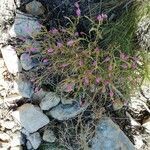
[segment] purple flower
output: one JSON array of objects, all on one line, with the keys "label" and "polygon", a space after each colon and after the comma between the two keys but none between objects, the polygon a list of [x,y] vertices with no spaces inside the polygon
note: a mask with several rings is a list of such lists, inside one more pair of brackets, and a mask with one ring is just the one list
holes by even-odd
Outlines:
[{"label": "purple flower", "polygon": [[113,68],[112,65],[109,65],[108,70],[111,71],[112,71]]},{"label": "purple flower", "polygon": [[48,59],[46,58],[42,61],[45,63],[49,62],[48,61]]},{"label": "purple flower", "polygon": [[111,89],[109,94],[111,98],[115,95],[114,94],[112,90]]},{"label": "purple flower", "polygon": [[73,85],[71,84],[67,84],[66,89],[67,92],[69,92],[73,91]]},{"label": "purple flower", "polygon": [[46,51],[49,53],[55,52],[54,51],[54,49],[50,48]]},{"label": "purple flower", "polygon": [[64,45],[63,44],[59,42],[57,42],[57,47],[60,48]]},{"label": "purple flower", "polygon": [[99,84],[101,80],[101,78],[99,77],[96,78],[96,83]]},{"label": "purple flower", "polygon": [[71,40],[67,42],[67,46],[72,46],[74,44],[74,40]]},{"label": "purple flower", "polygon": [[68,66],[69,64],[63,63],[65,64],[62,64],[63,69],[64,68]]},{"label": "purple flower", "polygon": [[76,14],[79,18],[81,15],[81,11],[78,7],[78,9],[76,9]]},{"label": "purple flower", "polygon": [[103,17],[99,14],[97,17],[97,20],[100,21],[98,22],[103,21]]},{"label": "purple flower", "polygon": [[122,64],[122,66],[121,64],[122,68],[127,69],[128,68],[127,64]]},{"label": "purple flower", "polygon": [[89,84],[89,80],[86,76],[83,80],[84,85],[88,85]]},{"label": "purple flower", "polygon": [[97,61],[94,61],[92,65],[95,66],[97,65]]},{"label": "purple flower", "polygon": [[103,62],[108,62],[110,59],[110,57],[106,57]]},{"label": "purple flower", "polygon": [[38,51],[37,50],[37,48],[31,47],[26,50],[32,52]]},{"label": "purple flower", "polygon": [[75,32],[75,36],[79,36],[79,33],[77,32]]},{"label": "purple flower", "polygon": [[74,4],[76,8],[79,8],[79,6],[78,2],[75,2]]},{"label": "purple flower", "polygon": [[58,32],[59,31],[55,28],[49,31],[49,32],[53,34],[57,34]]},{"label": "purple flower", "polygon": [[96,52],[99,52],[100,50],[97,46],[95,49]]},{"label": "purple flower", "polygon": [[103,19],[107,19],[108,18],[107,14],[103,14],[103,12],[101,15]]},{"label": "purple flower", "polygon": [[81,59],[79,62],[80,67],[81,66],[83,66],[83,61]]}]

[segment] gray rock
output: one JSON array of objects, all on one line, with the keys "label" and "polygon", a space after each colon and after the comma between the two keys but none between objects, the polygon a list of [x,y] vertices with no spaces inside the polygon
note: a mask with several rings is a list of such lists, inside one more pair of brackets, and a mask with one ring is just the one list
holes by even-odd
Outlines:
[{"label": "gray rock", "polygon": [[9,32],[10,36],[13,37],[23,38],[24,37],[32,37],[36,34],[40,32],[41,28],[41,26],[38,21],[34,18],[30,17],[26,15],[21,12],[18,12],[16,15],[16,17],[14,23],[11,28]]},{"label": "gray rock", "polygon": [[110,118],[106,117],[104,118],[102,118],[98,124],[97,129],[96,127],[96,132],[95,136],[92,141],[92,150],[134,150],[134,147],[130,140],[127,137],[123,132]]},{"label": "gray rock", "polygon": [[23,69],[25,70],[29,70],[35,66],[34,62],[32,61],[31,56],[27,53],[23,53],[20,58],[20,61]]},{"label": "gray rock", "polygon": [[13,74],[17,74],[15,73],[20,72],[22,71],[21,63],[20,65],[19,59],[15,50],[15,48],[9,45],[10,46],[3,47],[1,50],[3,58],[9,72]]},{"label": "gray rock", "polygon": [[66,104],[74,104],[72,103],[76,100],[74,99],[61,98],[61,103],[65,105]]},{"label": "gray rock", "polygon": [[26,9],[27,13],[34,15],[40,15],[44,14],[45,10],[44,6],[39,2],[35,0],[33,0],[33,1],[29,3],[26,5]]},{"label": "gray rock", "polygon": [[48,129],[45,129],[43,136],[43,139],[44,141],[52,143],[56,141],[56,138],[52,130]]},{"label": "gray rock", "polygon": [[49,118],[45,115],[41,112],[43,111],[39,111],[39,109],[35,108],[34,105],[30,104],[25,104],[23,105],[16,110],[17,111],[12,112],[12,115],[21,125],[23,127],[30,133],[36,132],[36,131],[44,126],[49,123]]},{"label": "gray rock", "polygon": [[43,90],[44,89],[41,89],[35,93],[33,93],[32,100],[35,102],[40,103],[42,99],[46,96],[47,93],[48,95],[48,92]]},{"label": "gray rock", "polygon": [[51,92],[50,92],[47,94],[46,95],[42,100],[40,104],[41,109],[44,110],[48,110],[57,105],[60,101],[60,97],[55,94],[57,93]]},{"label": "gray rock", "polygon": [[27,141],[26,145],[27,149],[27,150],[31,150],[32,149],[32,145],[31,145],[30,141]]},{"label": "gray rock", "polygon": [[27,138],[30,142],[33,148],[36,149],[40,146],[41,142],[41,138],[39,133],[37,132],[34,133],[29,135]]},{"label": "gray rock", "polygon": [[86,110],[86,109],[88,105],[89,104],[84,104],[83,106],[79,106],[81,105],[77,102],[74,102],[74,103],[70,105],[66,105],[60,104],[50,110],[47,114],[48,115],[49,115],[54,118],[60,120],[67,120],[76,116]]},{"label": "gray rock", "polygon": [[18,93],[22,96],[27,98],[31,98],[32,95],[34,91],[33,92],[33,88],[31,82],[26,79],[21,73],[18,78],[17,78],[15,82],[14,80],[14,88],[16,92],[17,90],[17,94]]}]

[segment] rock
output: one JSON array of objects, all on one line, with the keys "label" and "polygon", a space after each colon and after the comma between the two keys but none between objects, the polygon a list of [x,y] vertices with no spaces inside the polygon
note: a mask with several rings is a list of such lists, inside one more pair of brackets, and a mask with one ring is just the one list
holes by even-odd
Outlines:
[{"label": "rock", "polygon": [[9,141],[10,137],[9,135],[1,131],[0,132],[0,140],[5,141]]},{"label": "rock", "polygon": [[148,15],[143,17],[142,17],[138,24],[137,28],[138,30],[137,29],[137,34],[138,40],[140,45],[143,49],[150,50],[150,27],[149,29],[150,23],[150,19]]},{"label": "rock", "polygon": [[21,146],[17,146],[15,147],[11,147],[10,150],[23,150],[23,147]]},{"label": "rock", "polygon": [[6,102],[11,102],[19,100],[23,98],[21,95],[15,94],[10,94],[12,95],[8,95],[8,97],[5,97],[4,100]]},{"label": "rock", "polygon": [[31,145],[30,141],[27,141],[26,145],[27,149],[28,150],[32,149],[32,145]]},{"label": "rock", "polygon": [[150,117],[144,121],[142,125],[145,129],[146,131],[146,132],[150,133]]},{"label": "rock", "polygon": [[24,37],[32,37],[36,34],[40,32],[41,28],[41,26],[38,21],[34,18],[28,16],[21,12],[17,12],[16,17],[14,23],[11,28],[9,32],[10,36],[13,37],[23,38]]},{"label": "rock", "polygon": [[44,126],[49,123],[49,118],[44,114],[36,108],[35,109],[34,105],[30,104],[25,104],[23,105],[16,110],[17,111],[12,112],[12,115],[22,126],[23,127],[30,133],[36,132],[36,131]]},{"label": "rock", "polygon": [[14,17],[14,12],[16,8],[15,3],[14,1],[6,0],[1,0],[0,3],[0,25],[2,22],[6,22]]},{"label": "rock", "polygon": [[14,128],[15,124],[14,121],[3,121],[2,123],[1,121],[1,126],[7,129],[11,129]]},{"label": "rock", "polygon": [[56,141],[56,138],[52,130],[48,129],[45,129],[43,136],[43,139],[44,141],[52,143]]},{"label": "rock", "polygon": [[14,133],[12,138],[11,141],[11,147],[14,147],[24,145],[24,139],[20,132],[15,132],[17,133]]},{"label": "rock", "polygon": [[136,125],[136,127],[140,127],[142,125],[133,118],[131,116],[128,112],[126,112],[126,116],[129,117],[130,121],[130,124],[135,127]]},{"label": "rock", "polygon": [[26,5],[26,9],[27,13],[34,15],[43,15],[45,11],[45,9],[43,5],[39,2],[35,0],[34,0]]},{"label": "rock", "polygon": [[137,150],[141,149],[144,144],[143,139],[142,141],[142,136],[135,136],[133,137],[134,141],[134,146]]},{"label": "rock", "polygon": [[84,104],[83,106],[79,106],[81,105],[77,102],[73,102],[75,103],[71,105],[66,105],[60,104],[50,110],[47,114],[48,115],[56,119],[61,120],[67,120],[74,117],[84,111],[85,111],[88,105],[89,104]]},{"label": "rock", "polygon": [[34,133],[30,135],[27,137],[34,149],[36,149],[40,146],[41,142],[41,138],[39,133],[37,132],[35,133]]},{"label": "rock", "polygon": [[17,78],[15,82],[14,80],[14,88],[16,92],[17,90],[17,94],[18,93],[23,97],[27,98],[31,98],[34,91],[33,92],[33,88],[31,82],[26,79],[23,74],[19,74],[18,78]]},{"label": "rock", "polygon": [[48,92],[43,90],[44,89],[41,89],[35,93],[34,92],[32,98],[33,102],[37,102],[37,103],[41,102],[41,101],[46,95],[47,93],[48,95]]},{"label": "rock", "polygon": [[35,66],[35,65],[32,60],[30,55],[27,53],[23,53],[20,58],[20,61],[23,69],[25,70],[29,70]]},{"label": "rock", "polygon": [[91,150],[120,150],[118,149],[125,150],[134,150],[134,147],[130,140],[127,137],[120,129],[110,118],[106,117],[104,118],[102,118],[98,124],[97,129],[96,127],[96,132],[95,136],[92,141],[92,146]]},{"label": "rock", "polygon": [[47,93],[46,95],[42,100],[40,104],[41,109],[44,110],[48,110],[57,105],[60,101],[59,95],[58,97],[56,94],[57,93],[51,92]]},{"label": "rock", "polygon": [[22,128],[21,131],[21,133],[25,134],[24,135],[28,137],[30,134],[25,128]]},{"label": "rock", "polygon": [[[23,44],[22,47],[23,45],[27,52],[28,51],[32,51],[32,53],[36,53],[41,52],[39,51],[43,49],[42,48],[40,44],[41,43],[37,41],[33,39],[33,40],[27,38],[24,42],[24,46]],[[34,49],[31,49],[32,48]]]},{"label": "rock", "polygon": [[[2,55],[8,70],[10,73],[15,74],[18,72],[21,72],[22,70],[21,63],[20,65],[19,58],[18,59],[17,54],[14,47],[13,47],[9,45],[9,46],[4,47],[1,49]],[[13,68],[12,66],[13,64]]]},{"label": "rock", "polygon": [[122,108],[124,105],[122,101],[118,99],[119,100],[116,99],[113,104],[113,109],[116,111]]},{"label": "rock", "polygon": [[61,98],[61,103],[65,105],[66,104],[74,104],[72,103],[76,100],[74,99]]}]

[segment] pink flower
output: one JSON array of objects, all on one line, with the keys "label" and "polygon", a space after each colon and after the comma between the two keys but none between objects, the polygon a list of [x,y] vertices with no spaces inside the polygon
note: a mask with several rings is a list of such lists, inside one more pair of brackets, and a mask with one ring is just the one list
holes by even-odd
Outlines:
[{"label": "pink flower", "polygon": [[125,58],[125,57],[124,53],[120,53],[120,57],[123,61]]},{"label": "pink flower", "polygon": [[89,80],[86,76],[83,80],[84,85],[88,85],[89,84]]},{"label": "pink flower", "polygon": [[111,98],[115,95],[114,94],[112,90],[111,89],[109,94]]},{"label": "pink flower", "polygon": [[67,46],[72,46],[74,44],[74,40],[71,40],[67,42]]},{"label": "pink flower", "polygon": [[49,31],[49,32],[53,34],[57,34],[58,32],[59,31],[55,28]]},{"label": "pink flower", "polygon": [[59,42],[57,42],[57,47],[60,48],[64,45],[63,44]]},{"label": "pink flower", "polygon": [[26,50],[32,52],[38,51],[37,50],[37,48],[32,47],[28,49]]},{"label": "pink flower", "polygon": [[110,59],[110,57],[106,57],[103,62],[108,62]]},{"label": "pink flower", "polygon": [[75,36],[79,36],[79,33],[77,32],[75,32]]},{"label": "pink flower", "polygon": [[98,22],[103,21],[103,17],[99,14],[97,17],[97,20],[100,21]]},{"label": "pink flower", "polygon": [[40,88],[39,90],[39,87],[37,87],[34,89],[35,93],[39,92]]},{"label": "pink flower", "polygon": [[134,61],[132,64],[132,68],[135,69],[137,68],[137,65]]},{"label": "pink flower", "polygon": [[76,14],[79,18],[81,15],[81,11],[78,7],[78,9],[76,9]]},{"label": "pink flower", "polygon": [[122,68],[127,69],[128,68],[127,64],[122,64],[122,66],[121,64]]},{"label": "pink flower", "polygon": [[95,49],[96,52],[99,52],[100,50],[97,46]]},{"label": "pink flower", "polygon": [[109,84],[110,82],[107,80],[105,80],[104,83],[105,86]]},{"label": "pink flower", "polygon": [[45,63],[49,62],[48,61],[48,59],[46,58],[42,61]]},{"label": "pink flower", "polygon": [[111,71],[112,71],[113,68],[112,65],[109,65],[108,70]]},{"label": "pink flower", "polygon": [[69,64],[63,63],[65,64],[62,64],[63,69],[64,68],[68,66]]},{"label": "pink flower", "polygon": [[73,91],[73,85],[71,84],[67,84],[66,89],[67,92],[69,92]]},{"label": "pink flower", "polygon": [[74,4],[76,8],[79,8],[79,6],[78,2],[75,2]]},{"label": "pink flower", "polygon": [[97,65],[97,61],[94,61],[92,65],[95,66]]},{"label": "pink flower", "polygon": [[83,61],[81,59],[79,62],[80,67],[81,66],[83,66]]},{"label": "pink flower", "polygon": [[96,83],[99,84],[101,80],[101,78],[99,77],[96,78]]},{"label": "pink flower", "polygon": [[51,53],[55,50],[51,48],[50,48],[46,51],[49,53]]},{"label": "pink flower", "polygon": [[107,14],[103,14],[103,12],[101,15],[103,19],[107,19],[108,18]]}]

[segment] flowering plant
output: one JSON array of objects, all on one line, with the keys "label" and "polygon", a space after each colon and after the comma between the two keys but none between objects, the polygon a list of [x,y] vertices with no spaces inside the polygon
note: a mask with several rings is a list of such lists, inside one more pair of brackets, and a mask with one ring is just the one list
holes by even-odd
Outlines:
[{"label": "flowering plant", "polygon": [[[101,94],[107,97],[112,100],[115,100],[116,97],[121,97],[124,101],[127,97],[122,96],[128,94],[130,90],[139,85],[142,79],[143,73],[141,70],[143,69],[143,64],[139,63],[144,60],[134,47],[132,40],[132,36],[133,32],[130,33],[127,31],[128,34],[121,33],[117,35],[117,33],[113,34],[113,28],[115,32],[121,25],[117,23],[111,28],[112,23],[108,21],[108,16],[104,13],[99,14],[93,18],[89,18],[88,16],[82,16],[79,3],[75,3],[75,9],[76,17],[69,18],[65,17],[69,22],[66,28],[63,27],[53,28],[49,31],[45,28],[43,28],[43,31],[38,35],[35,38],[39,39],[41,36],[44,37],[43,43],[41,40],[42,49],[40,52],[44,62],[47,62],[43,76],[42,80],[46,80],[51,74],[55,75],[59,75],[62,77],[60,81],[57,86],[59,87],[65,85],[66,90],[66,94],[72,95],[73,97],[77,97],[81,93],[85,93],[94,99],[97,94]],[[87,32],[79,31],[78,28],[79,25],[82,20],[88,21],[90,27]],[[134,23],[129,26],[127,25],[121,24],[124,29],[129,31],[134,25]],[[123,37],[125,41],[128,40],[128,42],[126,45],[120,41]],[[124,18],[120,22],[126,22],[126,17],[122,17]],[[117,36],[114,38],[112,37]]]}]

